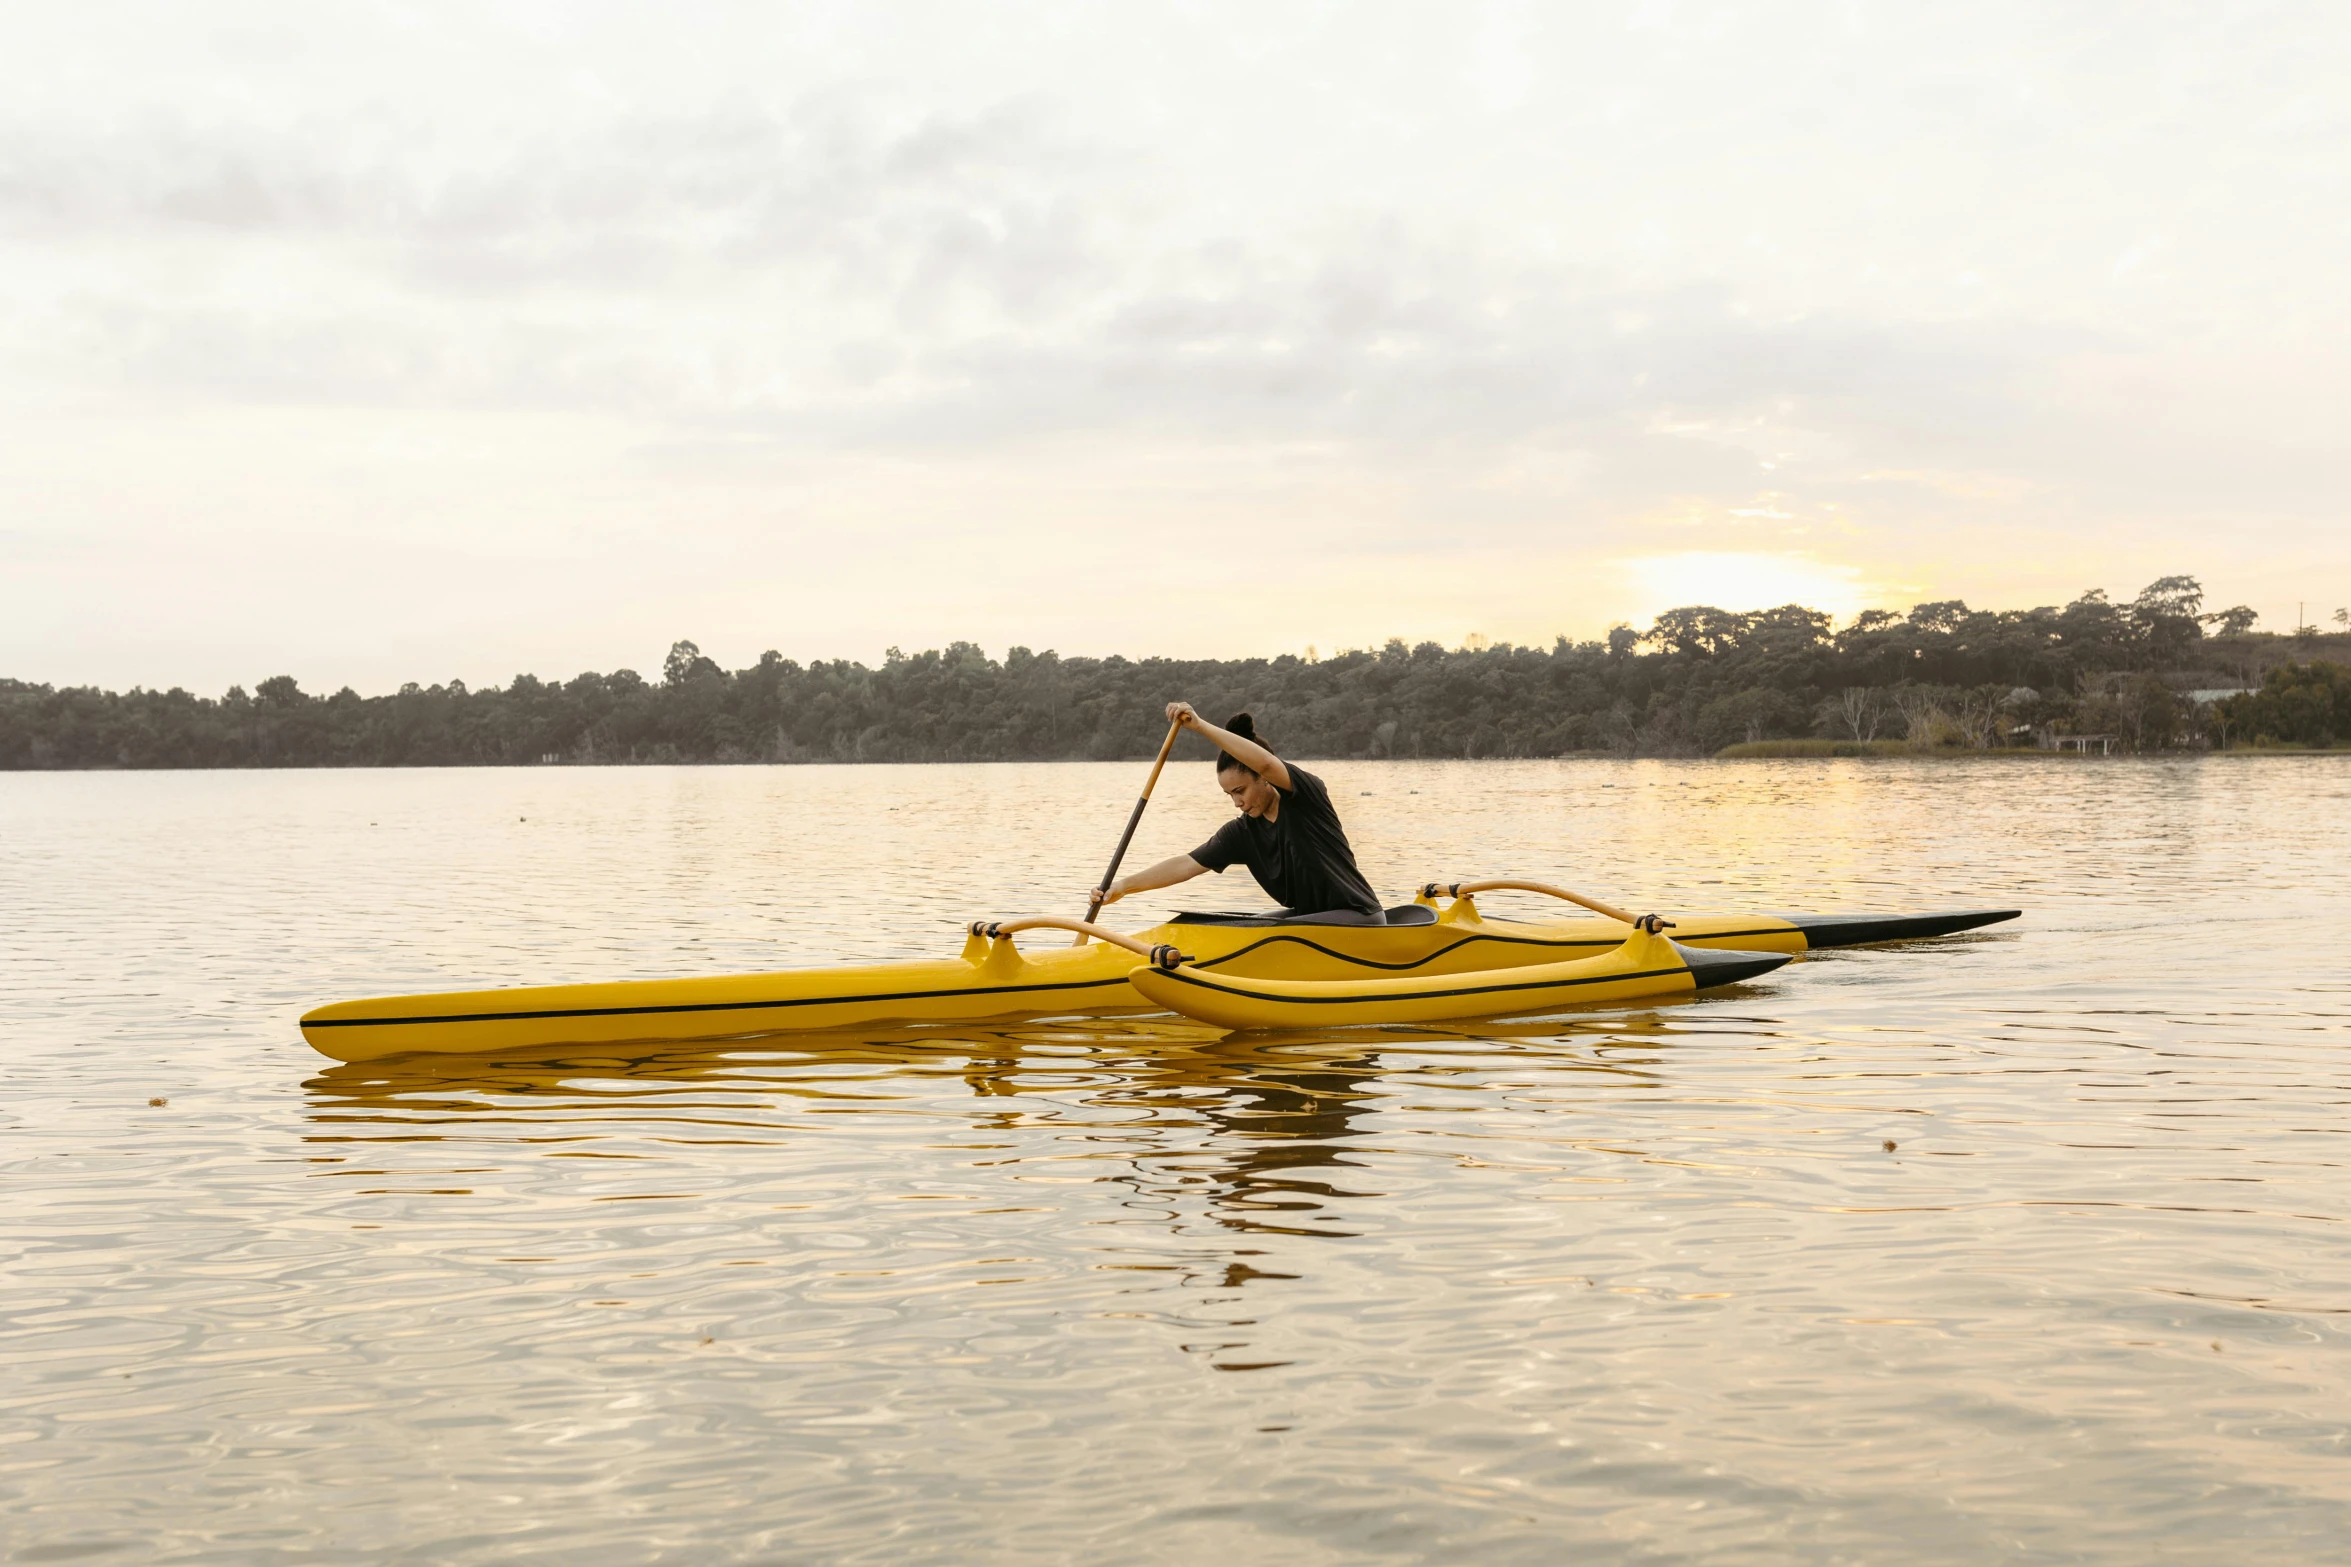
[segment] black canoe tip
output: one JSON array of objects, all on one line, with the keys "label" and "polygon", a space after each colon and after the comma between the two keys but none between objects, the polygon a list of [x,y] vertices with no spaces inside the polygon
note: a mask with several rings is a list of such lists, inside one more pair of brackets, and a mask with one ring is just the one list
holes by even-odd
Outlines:
[{"label": "black canoe tip", "polygon": [[1689,968],[1696,988],[1702,990],[1740,982],[1771,972],[1792,960],[1792,955],[1783,953],[1738,951],[1674,944]]},{"label": "black canoe tip", "polygon": [[1940,914],[1903,916],[1780,914],[1805,935],[1810,950],[1937,937],[1975,929],[2020,917],[2022,909],[1960,911]]}]

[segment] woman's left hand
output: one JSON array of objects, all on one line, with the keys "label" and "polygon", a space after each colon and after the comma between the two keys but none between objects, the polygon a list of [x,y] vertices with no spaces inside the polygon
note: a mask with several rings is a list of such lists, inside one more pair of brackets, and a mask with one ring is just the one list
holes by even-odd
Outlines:
[{"label": "woman's left hand", "polygon": [[1171,724],[1187,728],[1196,728],[1201,723],[1197,714],[1189,702],[1175,701],[1167,704],[1166,715]]}]

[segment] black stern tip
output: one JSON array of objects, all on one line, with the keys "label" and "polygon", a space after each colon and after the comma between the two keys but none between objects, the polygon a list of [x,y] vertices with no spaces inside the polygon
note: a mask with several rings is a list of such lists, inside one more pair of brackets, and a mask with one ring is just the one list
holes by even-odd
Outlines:
[{"label": "black stern tip", "polygon": [[1792,955],[1781,953],[1738,951],[1674,944],[1688,966],[1696,989],[1702,990],[1740,982],[1768,973],[1791,961]]},{"label": "black stern tip", "polygon": [[2021,909],[1962,911],[1928,915],[1896,916],[1842,916],[1799,914],[1782,915],[1806,936],[1808,950],[1930,938],[1959,933],[2020,917]]}]

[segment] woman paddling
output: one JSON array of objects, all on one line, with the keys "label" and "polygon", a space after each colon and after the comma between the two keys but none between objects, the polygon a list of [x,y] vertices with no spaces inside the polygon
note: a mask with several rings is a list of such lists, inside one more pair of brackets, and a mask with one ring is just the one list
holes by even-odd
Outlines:
[{"label": "woman paddling", "polygon": [[1112,903],[1130,894],[1174,885],[1245,862],[1260,886],[1292,916],[1314,915],[1326,923],[1383,925],[1387,918],[1359,868],[1324,783],[1314,775],[1285,763],[1258,741],[1250,714],[1237,715],[1223,728],[1204,722],[1188,703],[1168,704],[1169,722],[1193,730],[1218,747],[1216,781],[1241,813],[1188,855],[1178,855],[1115,881],[1103,901]]}]

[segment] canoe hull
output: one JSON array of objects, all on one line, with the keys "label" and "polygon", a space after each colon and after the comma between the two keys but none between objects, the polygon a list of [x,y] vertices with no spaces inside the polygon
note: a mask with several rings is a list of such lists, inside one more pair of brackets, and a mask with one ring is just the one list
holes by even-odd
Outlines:
[{"label": "canoe hull", "polygon": [[303,1036],[321,1053],[347,1062],[412,1053],[524,1053],[562,1046],[711,1041],[783,1032],[850,1029],[898,1022],[950,1024],[1069,1014],[1106,1015],[1149,1008],[1126,980],[1134,958],[1120,949],[1094,945],[1008,961],[910,960],[731,976],[502,989],[382,998],[323,1006],[300,1019]]},{"label": "canoe hull", "polygon": [[[1133,955],[1097,942],[1074,948],[972,938],[956,958],[843,965],[743,975],[478,990],[368,999],[321,1006],[299,1020],[304,1037],[325,1056],[355,1062],[415,1053],[527,1054],[571,1046],[709,1042],[773,1034],[908,1024],[954,1025],[1062,1016],[1111,1016],[1164,1008],[1132,984]],[[1414,921],[1378,927],[1283,923],[1248,917],[1185,916],[1140,934],[1145,943],[1172,943],[1193,957],[1197,972],[1230,978],[1344,982],[1389,977],[1423,982],[1601,957],[1625,945],[1624,927],[1602,918],[1537,921],[1487,919],[1465,899],[1442,912],[1411,905],[1390,914]],[[1677,916],[1672,937],[1690,948],[1797,955],[1814,946],[1802,922],[1813,921],[1823,944],[1901,939],[1891,919],[1836,926],[1825,916]],[[1921,917],[1938,934],[2014,916],[2008,910]]]},{"label": "canoe hull", "polygon": [[1660,936],[1636,932],[1601,955],[1443,975],[1369,975],[1337,980],[1292,980],[1214,973],[1187,964],[1171,971],[1142,966],[1130,976],[1134,988],[1152,1002],[1200,1021],[1234,1030],[1317,1028],[1439,1022],[1490,1016],[1530,1016],[1578,1006],[1687,995],[1701,988],[1754,977],[1791,961],[1791,955],[1692,949]]}]

